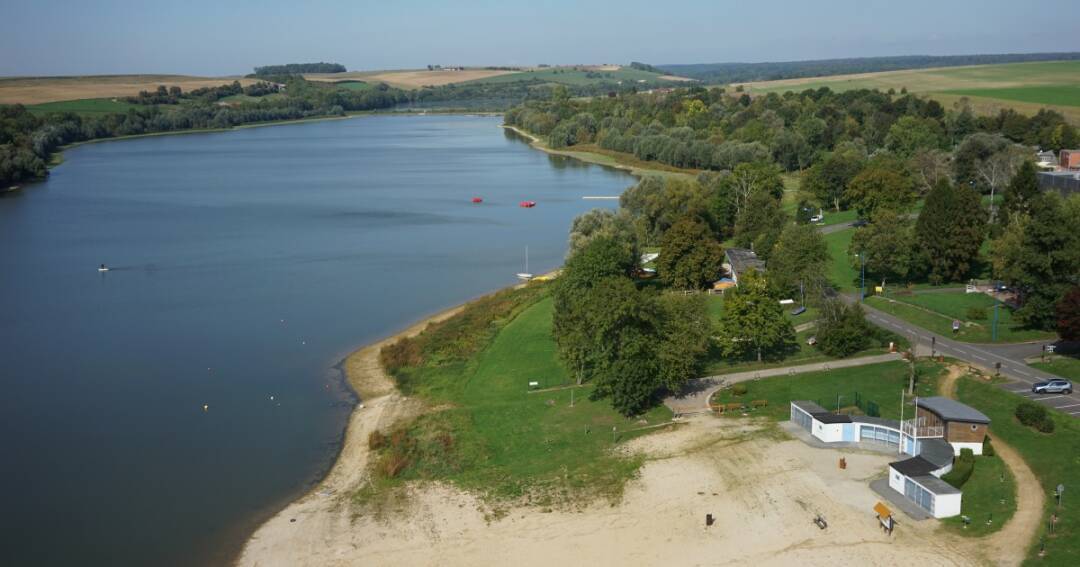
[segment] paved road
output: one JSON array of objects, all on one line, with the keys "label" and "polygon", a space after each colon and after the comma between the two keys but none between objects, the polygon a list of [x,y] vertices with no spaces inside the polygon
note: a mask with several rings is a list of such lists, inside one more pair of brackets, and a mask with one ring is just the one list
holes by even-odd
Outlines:
[{"label": "paved road", "polygon": [[[1022,345],[987,345],[959,342],[933,333],[863,303],[868,320],[877,325],[909,338],[920,354],[930,354],[929,350],[934,344],[934,354],[941,354],[965,361],[992,374],[996,371],[996,364],[1000,363],[1000,374],[1012,381],[1000,385],[1003,389],[1037,401],[1080,419],[1080,393],[1075,392],[1070,395],[1037,395],[1030,392],[1031,384],[1060,377],[1031,367],[1022,360],[1032,352],[1037,356],[1041,348],[1041,343],[1029,343]],[[844,299],[853,303],[854,298],[844,295]],[[936,344],[931,340],[936,336]]]},{"label": "paved road", "polygon": [[760,378],[789,375],[888,362],[901,359],[900,354],[887,354],[784,367],[756,370],[711,376],[694,379],[688,382],[681,394],[665,398],[664,403],[677,415],[684,415],[709,411],[708,401],[712,394],[723,387],[736,383]]}]

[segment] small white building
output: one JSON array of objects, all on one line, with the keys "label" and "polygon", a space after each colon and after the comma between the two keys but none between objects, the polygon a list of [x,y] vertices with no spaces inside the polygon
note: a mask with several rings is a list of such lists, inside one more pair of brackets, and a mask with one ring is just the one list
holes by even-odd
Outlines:
[{"label": "small white building", "polygon": [[875,417],[842,415],[830,412],[813,402],[803,400],[790,402],[790,420],[824,443],[879,443],[896,448],[898,453],[911,456],[889,464],[889,486],[937,518],[944,518],[960,514],[962,495],[961,491],[941,480],[941,476],[952,470],[954,457],[964,448],[971,448],[975,454],[982,454],[981,438],[985,433],[989,418],[970,407],[944,397],[916,399],[916,417],[903,422]]}]

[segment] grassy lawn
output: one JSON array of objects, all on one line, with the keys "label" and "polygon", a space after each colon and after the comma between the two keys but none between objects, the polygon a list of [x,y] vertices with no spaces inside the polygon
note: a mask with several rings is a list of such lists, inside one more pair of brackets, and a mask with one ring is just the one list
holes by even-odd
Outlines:
[{"label": "grassy lawn", "polygon": [[[973,474],[962,488],[963,493],[961,515],[942,520],[949,530],[968,537],[981,537],[1000,530],[1016,511],[1016,485],[1015,478],[999,456],[976,456]],[[961,516],[968,516],[972,523],[965,528]],[[987,526],[987,519],[992,519],[992,523]]]},{"label": "grassy lawn", "polygon": [[[900,418],[900,394],[907,389],[909,371],[907,362],[889,362],[879,364],[786,376],[771,377],[741,383],[747,385],[747,395],[734,396],[730,387],[720,390],[714,397],[714,401],[721,403],[745,402],[752,400],[768,400],[768,407],[752,410],[757,415],[776,421],[788,420],[790,416],[789,402],[793,400],[813,400],[827,409],[835,410],[839,394],[841,408],[853,409],[856,393],[864,400],[877,403],[882,417],[896,419]],[[938,377],[942,374],[942,366],[932,362],[920,362],[916,364],[920,373],[915,392],[920,396],[935,396]],[[910,415],[913,410],[913,398],[908,397],[904,411],[905,415]]]},{"label": "grassy lawn", "polygon": [[26,106],[28,110],[35,114],[41,115],[52,112],[70,112],[82,115],[94,116],[112,113],[125,113],[130,109],[144,108],[143,105],[130,104],[119,99],[103,98],[95,98],[93,99],[85,99],[44,103]]},{"label": "grassy lawn", "polygon": [[333,83],[338,88],[348,90],[358,91],[367,90],[374,87],[371,83],[360,81],[344,81]]},{"label": "grassy lawn", "polygon": [[[422,445],[425,439],[450,439],[442,443],[453,447],[412,462],[399,479],[443,479],[494,498],[526,497],[533,503],[546,505],[596,496],[616,497],[641,464],[640,458],[624,456],[610,450],[620,441],[653,430],[640,428],[669,421],[672,413],[661,405],[638,419],[627,419],[611,409],[609,400],[589,401],[589,387],[529,392],[529,381],[539,381],[541,389],[573,383],[556,358],[551,331],[553,302],[548,297],[527,308],[498,332],[491,344],[470,362],[437,367],[422,367],[409,375],[407,393],[419,395],[434,406],[447,408],[422,415],[410,426],[409,435]],[[574,406],[570,405],[573,390]]]},{"label": "grassy lawn", "polygon": [[1080,106],[1080,85],[1038,85],[1002,88],[984,88],[960,89],[944,91],[948,94],[953,94],[965,96],[972,96],[1014,101],[1063,106]]},{"label": "grassy lawn", "polygon": [[[992,341],[992,325],[995,300],[987,295],[979,293],[968,294],[958,290],[958,292],[927,293],[911,295],[894,295],[890,297],[871,297],[866,300],[874,307],[938,334],[953,337],[952,324],[953,319],[961,321],[961,327],[955,338],[962,341],[983,343]],[[1053,338],[1053,333],[1018,328],[1013,320],[1011,309],[1003,304],[998,310],[998,342],[1020,342]],[[972,318],[968,312],[972,308],[984,310],[985,317]]]},{"label": "grassy lawn", "polygon": [[[1055,506],[1052,494],[1058,483],[1067,486],[1063,508],[1057,511],[1059,518],[1056,536],[1046,538],[1046,558],[1037,558],[1038,540],[1029,543],[1027,564],[1080,565],[1080,504],[1076,503],[1076,492],[1080,487],[1080,421],[1055,411],[1050,412],[1056,424],[1056,431],[1051,434],[1043,434],[1020,424],[1013,415],[1020,398],[992,385],[969,379],[963,379],[958,383],[957,398],[987,414],[992,420],[990,431],[991,438],[1000,439],[1017,450],[1034,472],[1047,496],[1044,523]],[[1038,532],[1040,536],[1046,535],[1045,522]],[[1016,542],[1018,546],[1028,542]]]},{"label": "grassy lawn", "polygon": [[851,241],[856,229],[849,229],[836,232],[824,236],[831,260],[828,269],[827,275],[829,279],[840,292],[858,291],[859,287],[859,271],[852,266],[848,251]]},{"label": "grassy lawn", "polygon": [[1055,357],[1047,362],[1038,362],[1030,364],[1030,366],[1076,381],[1080,381],[1080,359],[1068,357]]}]

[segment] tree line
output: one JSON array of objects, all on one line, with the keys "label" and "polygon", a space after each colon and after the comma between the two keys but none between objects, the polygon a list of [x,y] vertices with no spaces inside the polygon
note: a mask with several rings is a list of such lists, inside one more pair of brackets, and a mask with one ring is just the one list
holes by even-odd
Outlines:
[{"label": "tree line", "polygon": [[254,67],[254,73],[256,76],[277,75],[291,75],[307,73],[342,73],[348,71],[344,65],[336,63],[319,62],[317,63],[295,63]]},{"label": "tree line", "polygon": [[140,91],[138,95],[125,97],[124,101],[133,104],[151,105],[166,104],[178,104],[183,100],[200,99],[206,102],[214,102],[223,98],[241,94],[253,97],[259,97],[280,92],[280,88],[277,83],[262,81],[243,87],[238,80],[226,85],[209,87],[202,87],[186,92],[179,86],[171,86],[159,85],[155,91]]}]

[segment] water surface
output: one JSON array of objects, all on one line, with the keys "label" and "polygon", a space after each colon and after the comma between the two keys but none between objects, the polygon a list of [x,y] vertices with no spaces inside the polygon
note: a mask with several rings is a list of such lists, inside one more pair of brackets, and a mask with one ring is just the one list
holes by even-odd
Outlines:
[{"label": "water surface", "polygon": [[[335,455],[352,402],[333,366],[351,350],[433,312],[513,282],[529,246],[530,272],[556,268],[565,252],[567,227],[576,214],[612,201],[582,201],[583,195],[615,195],[633,181],[624,173],[546,155],[498,128],[500,118],[453,116],[380,116],[212,133],[113,141],[73,148],[47,181],[0,199],[0,426],[3,446],[0,564],[199,564],[228,562],[258,521],[277,510],[320,478]],[[540,203],[533,210],[517,207],[526,198]],[[98,274],[102,261],[113,270]]]}]

